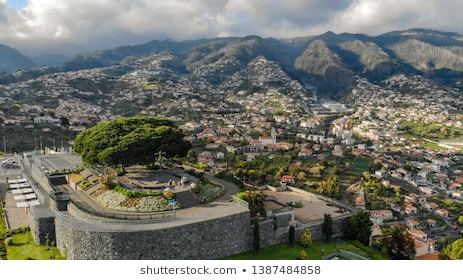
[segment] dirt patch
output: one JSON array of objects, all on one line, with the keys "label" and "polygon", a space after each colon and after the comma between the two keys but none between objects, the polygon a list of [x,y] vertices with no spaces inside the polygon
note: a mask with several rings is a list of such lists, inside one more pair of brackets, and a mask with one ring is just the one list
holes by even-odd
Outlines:
[{"label": "dirt patch", "polygon": [[99,189],[89,195],[94,198],[95,198],[99,196],[105,192],[109,190],[108,189],[102,188]]}]

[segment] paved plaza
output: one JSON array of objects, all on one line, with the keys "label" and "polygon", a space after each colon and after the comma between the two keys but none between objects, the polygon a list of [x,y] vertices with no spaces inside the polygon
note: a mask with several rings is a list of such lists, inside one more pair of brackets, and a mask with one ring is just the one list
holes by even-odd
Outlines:
[{"label": "paved plaza", "polygon": [[83,163],[80,157],[76,154],[68,154],[60,155],[62,154],[58,155],[51,155],[41,156],[40,158],[41,164],[43,169],[52,172],[56,170],[69,169],[73,169],[77,168],[83,164]]},{"label": "paved plaza", "polygon": [[[324,201],[320,199],[316,196],[309,193],[303,194],[290,191],[276,192],[266,190],[264,192],[269,198],[273,198],[279,202],[284,204],[290,202],[300,201],[304,204],[302,208],[294,208],[295,219],[303,223],[307,223],[313,221],[323,219],[325,213],[335,217],[343,215],[344,213],[342,209],[338,207],[333,205],[329,205]],[[274,209],[280,208],[282,207],[273,202],[270,202],[265,205]]]}]

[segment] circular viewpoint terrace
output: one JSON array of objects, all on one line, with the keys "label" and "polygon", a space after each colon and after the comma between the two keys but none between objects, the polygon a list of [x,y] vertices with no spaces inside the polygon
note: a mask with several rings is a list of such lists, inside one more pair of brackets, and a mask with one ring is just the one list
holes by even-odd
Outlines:
[{"label": "circular viewpoint terrace", "polygon": [[[188,198],[181,197],[183,192],[191,192],[191,187],[179,186],[170,188],[176,192],[177,205],[175,210],[141,212],[108,208],[93,197],[91,188],[98,192],[96,186],[83,189],[73,185],[69,177],[49,168],[56,157],[41,157],[39,161],[30,155],[25,155],[24,160],[25,173],[35,183],[41,205],[30,208],[30,219],[31,229],[37,242],[44,243],[46,237],[56,239],[57,247],[69,259],[215,259],[249,250],[253,246],[250,242],[251,228],[249,211],[245,202],[233,200],[232,194],[238,190],[235,185],[207,174],[205,176],[222,190],[219,197],[209,202],[188,204]],[[161,184],[171,181],[176,178],[193,183],[198,179],[180,170],[173,170],[159,175],[159,172],[148,172],[150,176]],[[141,177],[139,170],[132,173],[139,177],[129,177],[133,174],[121,179],[125,184],[149,184],[146,176]],[[90,173],[101,178],[100,170],[92,169]],[[36,162],[47,163],[47,168],[37,166]],[[69,162],[74,162],[73,156],[65,155]],[[148,188],[144,185],[138,187],[151,191],[157,188]],[[67,166],[68,170],[78,166]],[[186,201],[186,205],[182,205],[182,199]]]},{"label": "circular viewpoint terrace", "polygon": [[[218,178],[207,172],[201,175],[179,168],[150,170],[137,167],[120,176],[116,176],[115,185],[101,189],[109,172],[105,168],[79,169],[75,166],[67,166],[68,172],[63,174],[58,171],[36,164],[53,162],[53,158],[42,156],[37,159],[35,155],[25,154],[23,158],[24,173],[34,185],[40,205],[30,208],[29,214],[31,230],[37,243],[44,243],[48,240],[55,240],[60,252],[69,259],[217,259],[252,250],[253,246],[253,225],[248,203],[233,196],[240,190],[235,184]],[[322,238],[321,226],[322,222],[308,217],[306,221],[299,221],[301,216],[290,207],[270,208],[266,216],[258,219],[260,240],[260,246],[264,247],[288,242],[288,231],[290,224],[295,226],[297,236],[301,234],[304,228],[311,228],[315,239]],[[161,210],[155,207],[149,211],[135,205],[134,202],[147,203],[147,197],[154,201],[165,195],[167,190],[175,196],[174,204],[169,197],[167,206]],[[350,215],[350,211],[344,211],[332,219],[335,231],[339,232]],[[106,193],[124,207],[112,207],[99,197],[102,193]],[[273,200],[281,205],[285,194],[273,193]],[[68,162],[74,162],[77,155],[68,155]],[[82,178],[72,178],[70,174],[79,174]],[[121,192],[128,195],[119,202]],[[120,185],[124,186],[123,190],[115,189]]]}]

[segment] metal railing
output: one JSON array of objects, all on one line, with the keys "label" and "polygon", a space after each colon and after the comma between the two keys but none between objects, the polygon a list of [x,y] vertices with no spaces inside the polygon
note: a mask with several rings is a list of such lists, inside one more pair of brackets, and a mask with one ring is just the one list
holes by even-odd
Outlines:
[{"label": "metal railing", "polygon": [[100,212],[92,208],[85,203],[79,202],[71,202],[77,209],[84,212],[94,216],[103,218],[124,220],[137,221],[163,221],[168,219],[172,219],[176,217],[175,213],[173,211],[169,211],[153,213],[124,213],[104,212]]}]

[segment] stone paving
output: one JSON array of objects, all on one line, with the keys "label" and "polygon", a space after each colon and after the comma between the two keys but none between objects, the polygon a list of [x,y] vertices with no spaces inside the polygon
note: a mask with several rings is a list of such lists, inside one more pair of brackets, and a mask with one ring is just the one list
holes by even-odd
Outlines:
[{"label": "stone paving", "polygon": [[53,155],[41,156],[40,159],[42,166],[46,169],[50,171],[60,170],[63,169],[74,169],[82,165],[83,164],[81,159],[80,158],[77,154],[67,154],[63,155],[59,154],[61,155]]},{"label": "stone paving", "polygon": [[6,178],[1,177],[0,182],[0,194],[4,202],[4,207],[8,225],[9,229],[13,229],[28,225],[27,208],[17,208],[16,203],[14,199],[14,195],[9,191],[7,189]]},{"label": "stone paving", "polygon": [[[302,208],[294,208],[295,219],[303,223],[307,223],[312,221],[319,220],[324,218],[324,213],[329,214],[333,217],[340,216],[344,214],[341,209],[335,206],[328,205],[325,201],[321,200],[316,196],[309,193],[305,194],[298,193],[290,191],[276,192],[266,190],[264,193],[270,198],[274,198],[279,202],[284,204],[290,202],[300,201],[304,204]],[[271,208],[279,208],[273,201],[267,204]]]},{"label": "stone paving", "polygon": [[10,229],[15,229],[23,226],[27,226],[28,225],[28,221],[27,214],[28,208],[20,208],[16,207],[16,202],[15,202],[13,194],[11,192],[7,192],[5,199],[4,197],[5,207],[5,211],[8,223]]}]

